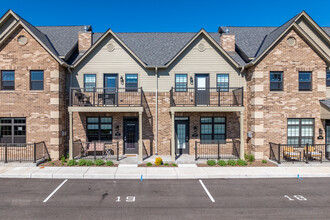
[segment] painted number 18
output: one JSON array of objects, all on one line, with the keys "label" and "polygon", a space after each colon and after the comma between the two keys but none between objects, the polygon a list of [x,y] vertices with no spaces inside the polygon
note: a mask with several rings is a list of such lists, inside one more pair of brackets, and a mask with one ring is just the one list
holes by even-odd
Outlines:
[{"label": "painted number 18", "polygon": [[301,201],[305,201],[308,199],[306,198],[301,195],[296,195],[292,196],[295,198],[292,198],[286,195],[283,196],[288,199],[290,201],[298,200]]}]

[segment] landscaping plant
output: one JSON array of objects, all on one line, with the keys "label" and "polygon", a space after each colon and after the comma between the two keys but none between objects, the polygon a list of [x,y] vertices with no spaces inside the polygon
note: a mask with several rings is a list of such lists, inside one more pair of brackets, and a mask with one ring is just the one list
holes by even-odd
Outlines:
[{"label": "landscaping plant", "polygon": [[78,165],[81,166],[85,166],[87,161],[85,159],[81,159],[78,161]]},{"label": "landscaping plant", "polygon": [[226,161],[222,160],[218,160],[218,165],[221,166],[226,166],[227,165]]},{"label": "landscaping plant", "polygon": [[173,163],[172,166],[177,167],[177,164]]},{"label": "landscaping plant", "polygon": [[163,165],[167,166],[170,164],[166,163]]},{"label": "landscaping plant", "polygon": [[106,165],[109,166],[113,166],[114,165],[112,161],[106,161]]},{"label": "landscaping plant", "polygon": [[208,160],[207,163],[207,165],[211,166],[215,166],[216,165],[216,161],[214,160]]},{"label": "landscaping plant", "polygon": [[162,158],[161,157],[157,157],[155,160],[155,164],[158,165],[162,165],[163,163]]},{"label": "landscaping plant", "polygon": [[227,164],[231,166],[236,166],[236,164],[237,164],[235,160],[229,160],[228,159]]},{"label": "landscaping plant", "polygon": [[153,163],[149,162],[148,161],[147,166],[152,166],[152,164]]},{"label": "landscaping plant", "polygon": [[101,166],[105,164],[104,160],[100,159],[96,159],[98,160],[95,160],[95,165],[97,166]]},{"label": "landscaping plant", "polygon": [[76,161],[74,160],[69,160],[67,164],[68,166],[72,166],[76,165]]},{"label": "landscaping plant", "polygon": [[94,165],[94,162],[91,160],[86,160],[86,166],[90,166]]},{"label": "landscaping plant", "polygon": [[246,166],[247,164],[248,163],[244,160],[241,159],[237,160],[237,165],[242,166]]},{"label": "landscaping plant", "polygon": [[263,165],[264,164],[267,164],[267,160],[262,160]]}]

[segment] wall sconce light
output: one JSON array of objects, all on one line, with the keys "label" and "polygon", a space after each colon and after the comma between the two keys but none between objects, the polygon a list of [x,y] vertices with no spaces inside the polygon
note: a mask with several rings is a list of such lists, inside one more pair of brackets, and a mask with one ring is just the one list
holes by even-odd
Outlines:
[{"label": "wall sconce light", "polygon": [[121,84],[123,85],[124,84],[124,80],[122,76],[121,75],[120,80]]},{"label": "wall sconce light", "polygon": [[320,127],[319,132],[318,140],[319,139],[323,139],[323,131]]},{"label": "wall sconce light", "polygon": [[119,125],[117,125],[115,129],[116,131],[115,136],[120,136],[121,134],[119,132]]},{"label": "wall sconce light", "polygon": [[193,77],[191,75],[190,80],[190,84],[193,85]]},{"label": "wall sconce light", "polygon": [[198,136],[197,131],[197,126],[193,126],[195,127],[193,128],[194,132],[192,136],[195,137],[197,137]]}]

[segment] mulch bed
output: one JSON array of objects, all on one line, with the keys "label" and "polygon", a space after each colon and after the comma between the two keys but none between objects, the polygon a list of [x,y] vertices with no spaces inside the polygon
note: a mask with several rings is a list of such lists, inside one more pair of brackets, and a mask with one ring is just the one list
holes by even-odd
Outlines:
[{"label": "mulch bed", "polygon": [[173,164],[165,165],[158,165],[152,164],[152,166],[147,166],[147,164],[139,164],[138,167],[173,167],[177,167],[177,164],[174,165],[176,166],[171,165]]},{"label": "mulch bed", "polygon": [[277,165],[271,162],[267,161],[267,163],[265,164],[261,162],[263,161],[259,160],[253,161],[251,165],[249,161],[246,166],[237,166],[239,165],[233,166],[228,165],[224,166],[220,166],[217,164],[214,166],[210,166],[205,163],[201,164],[197,164],[198,167],[277,167]]},{"label": "mulch bed", "polygon": [[[62,165],[62,161],[58,160],[54,160],[56,161],[51,161],[47,162],[49,161],[43,163],[38,166],[41,167],[86,167],[88,166],[81,166],[77,165],[73,166],[68,166],[67,163],[64,163],[64,165]],[[93,165],[87,167],[119,167],[118,166],[118,164],[113,164],[113,166],[108,166],[105,164],[101,166],[99,166]]]}]

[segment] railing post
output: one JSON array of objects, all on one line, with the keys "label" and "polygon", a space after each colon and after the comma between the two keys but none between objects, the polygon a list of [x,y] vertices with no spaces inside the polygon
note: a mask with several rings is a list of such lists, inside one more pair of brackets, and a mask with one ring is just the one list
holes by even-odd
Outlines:
[{"label": "railing post", "polygon": [[242,99],[241,102],[241,106],[244,106],[244,87],[242,87],[242,92],[241,90],[242,93],[242,97],[241,95]]},{"label": "railing post", "polygon": [[33,156],[33,163],[36,163],[36,143],[34,143],[33,146],[33,151],[34,149]]},{"label": "railing post", "polygon": [[309,151],[308,147],[309,149],[309,145],[307,142],[306,147],[306,162],[308,165],[309,161],[308,163]]},{"label": "railing post", "polygon": [[72,104],[72,89],[70,86],[69,93],[69,106],[73,105]]},{"label": "railing post", "polygon": [[280,161],[281,155],[281,144],[278,144],[278,164],[281,164],[281,159]]},{"label": "railing post", "polygon": [[5,163],[8,163],[8,159],[7,152],[8,154],[7,147],[8,147],[6,143],[4,146],[5,146]]},{"label": "railing post", "polygon": [[173,87],[171,87],[170,94],[170,105],[172,108],[173,104]]},{"label": "railing post", "polygon": [[117,140],[117,161],[119,161],[119,142]]},{"label": "railing post", "polygon": [[142,100],[143,98],[143,94],[142,87],[140,88],[141,98],[141,103],[140,101],[141,108],[143,105],[143,101]]},{"label": "railing post", "polygon": [[95,106],[95,95],[96,89],[97,88],[93,87],[93,105],[91,106]]},{"label": "railing post", "polygon": [[220,88],[216,88],[218,89],[218,106],[220,106]]},{"label": "railing post", "polygon": [[218,140],[218,161],[220,158],[220,142]]},{"label": "railing post", "polygon": [[116,90],[115,96],[115,100],[117,108],[119,105],[119,99],[118,101],[119,93],[118,95],[119,91],[119,88],[116,88],[115,92]]},{"label": "railing post", "polygon": [[195,141],[195,161],[197,161],[197,141]]},{"label": "railing post", "polygon": [[96,142],[94,142],[94,160],[96,160]]}]

